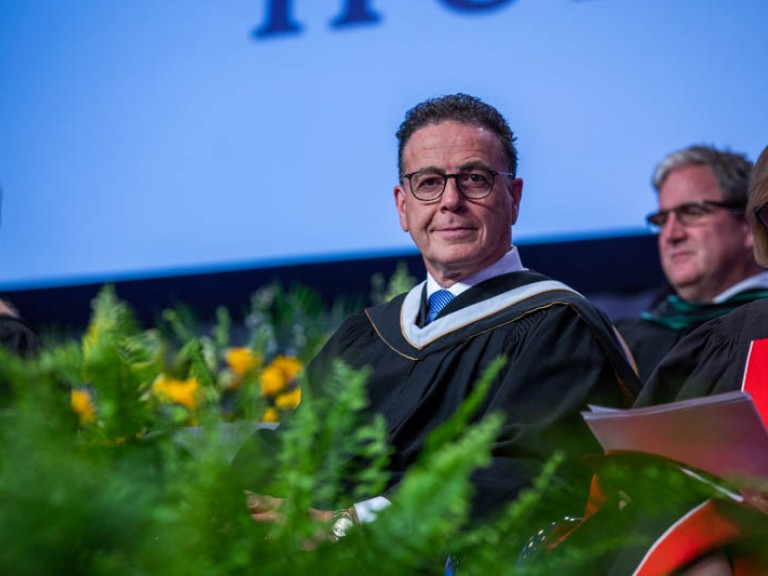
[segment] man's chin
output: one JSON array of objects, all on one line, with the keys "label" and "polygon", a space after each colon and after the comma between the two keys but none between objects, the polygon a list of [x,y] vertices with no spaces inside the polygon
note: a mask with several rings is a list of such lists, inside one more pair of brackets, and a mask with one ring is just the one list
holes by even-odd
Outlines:
[{"label": "man's chin", "polygon": [[700,280],[700,276],[688,276],[668,277],[669,282],[677,294],[685,300],[691,300],[691,295],[697,293]]},{"label": "man's chin", "polygon": [[674,265],[665,267],[664,269],[664,273],[667,279],[672,286],[685,286],[690,284],[694,284],[700,280],[701,276],[700,270],[690,262],[679,262]]}]

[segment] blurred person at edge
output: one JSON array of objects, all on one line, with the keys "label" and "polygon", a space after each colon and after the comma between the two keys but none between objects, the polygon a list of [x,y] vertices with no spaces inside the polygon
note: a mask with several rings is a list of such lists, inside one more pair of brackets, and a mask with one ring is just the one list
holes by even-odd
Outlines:
[{"label": "blurred person at edge", "polygon": [[652,183],[658,195],[658,211],[647,216],[648,225],[658,230],[658,246],[662,268],[672,293],[667,295],[639,317],[618,319],[615,324],[633,352],[641,380],[645,382],[664,356],[681,338],[706,321],[721,316],[746,303],[768,296],[768,274],[754,260],[752,231],[745,215],[750,172],[753,164],[743,155],[706,146],[696,145],[668,154],[655,168]]},{"label": "blurred person at edge", "polygon": [[[571,543],[598,540],[608,534],[627,544],[597,560],[592,573],[613,576],[626,576],[630,574],[693,576],[768,576],[768,556],[765,544],[768,533],[768,499],[764,493],[748,485],[726,483],[731,493],[739,489],[743,499],[713,498],[715,505],[707,508],[701,492],[680,493],[677,499],[669,497],[661,510],[657,505],[661,492],[652,491],[647,493],[631,484],[624,486],[611,485],[609,476],[609,491],[601,493],[596,507],[572,528],[565,539],[552,546],[568,548]],[[768,339],[768,299],[758,299],[737,307],[728,313],[703,323],[679,340],[661,361],[642,389],[634,407],[644,407],[732,391],[741,390],[746,381],[745,368],[755,362],[759,385],[765,385],[768,348],[754,347],[753,342]],[[754,257],[761,266],[768,267],[768,146],[757,160],[750,178],[748,198],[744,213],[754,237]],[[634,457],[626,466],[654,465],[653,455],[644,460],[637,454],[607,454],[608,458]],[[696,510],[706,510],[706,517],[690,514]],[[601,469],[597,467],[597,479],[601,480]]]},{"label": "blurred person at edge", "polygon": [[[0,299],[0,347],[9,350],[14,353],[24,356],[36,350],[38,346],[38,341],[37,337],[11,303]],[[0,211],[2,207],[3,190],[0,185]]]},{"label": "blurred person at edge", "polygon": [[0,299],[0,346],[11,351],[24,356],[36,350],[38,346],[38,338],[12,305]]},{"label": "blurred person at edge", "polygon": [[[754,347],[755,342],[768,338],[768,299],[759,299],[740,306],[731,312],[705,323],[680,340],[660,363],[647,382],[636,402],[638,407],[683,400],[743,389],[747,364],[765,382],[766,376],[760,367],[765,365],[766,348]],[[684,575],[727,576],[754,576],[768,574],[768,557],[765,552],[765,539],[768,534],[768,498],[766,493],[742,488],[744,503],[741,507],[740,522],[734,525],[729,518],[728,542],[722,542],[713,537],[706,554],[679,573]],[[754,256],[759,265],[768,268],[768,148],[766,146],[756,162],[750,178],[748,202],[746,206],[746,217],[754,235]],[[718,518],[712,518],[711,534],[719,533],[714,525]],[[763,401],[755,397],[755,402]]]}]

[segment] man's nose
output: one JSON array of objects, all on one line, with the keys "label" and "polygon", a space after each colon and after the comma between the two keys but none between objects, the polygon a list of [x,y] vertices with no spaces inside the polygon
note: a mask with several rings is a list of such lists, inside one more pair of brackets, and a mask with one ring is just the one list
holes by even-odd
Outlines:
[{"label": "man's nose", "polygon": [[662,228],[660,233],[664,238],[671,239],[676,239],[685,236],[686,228],[678,218],[676,212],[673,211],[668,214],[667,220]]},{"label": "man's nose", "polygon": [[447,179],[441,198],[441,205],[449,207],[458,205],[464,201],[464,197],[458,186],[457,177],[451,177]]}]

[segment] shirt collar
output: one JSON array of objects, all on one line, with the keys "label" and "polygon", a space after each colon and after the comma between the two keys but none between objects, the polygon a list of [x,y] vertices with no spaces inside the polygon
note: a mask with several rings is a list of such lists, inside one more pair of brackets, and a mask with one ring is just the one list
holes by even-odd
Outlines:
[{"label": "shirt collar", "polygon": [[739,293],[750,289],[763,288],[768,288],[768,271],[764,271],[737,283],[718,295],[713,299],[713,303],[720,303],[725,301],[729,298]]},{"label": "shirt collar", "polygon": [[[476,285],[486,280],[508,273],[526,270],[523,266],[517,248],[513,245],[507,253],[498,260],[489,266],[462,280],[453,284],[448,290],[456,296]],[[431,274],[427,273],[427,298],[436,291],[444,288],[438,284]]]}]

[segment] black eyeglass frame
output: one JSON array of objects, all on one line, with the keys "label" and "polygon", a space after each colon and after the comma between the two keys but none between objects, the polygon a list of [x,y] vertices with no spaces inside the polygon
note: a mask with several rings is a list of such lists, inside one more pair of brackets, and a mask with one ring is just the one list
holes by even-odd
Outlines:
[{"label": "black eyeglass frame", "polygon": [[768,201],[760,206],[756,207],[753,211],[756,221],[760,223],[764,228],[768,229]]},{"label": "black eyeglass frame", "polygon": [[[727,209],[737,214],[743,214],[745,207],[745,203],[737,201],[724,201],[702,200],[700,201],[684,203],[672,208],[651,213],[646,216],[646,221],[649,226],[656,230],[660,230],[667,224],[669,213],[675,213],[676,217],[681,224],[685,226],[691,225],[691,222],[685,223],[680,219],[679,212],[683,209],[694,206],[704,209],[704,213],[693,219],[696,220],[706,215],[711,213],[713,208],[718,208]],[[656,221],[659,217],[663,217],[663,222],[659,223]]]},{"label": "black eyeglass frame", "polygon": [[[486,168],[481,168],[477,167],[452,174],[447,174],[434,170],[421,170],[406,174],[403,174],[403,178],[408,180],[408,187],[415,198],[423,202],[434,202],[439,200],[445,191],[449,179],[454,178],[458,191],[466,198],[472,200],[478,200],[483,199],[489,196],[493,190],[496,176],[510,176],[515,177],[515,173],[504,172],[500,172]],[[432,198],[425,199],[420,197],[417,194],[412,184],[411,177],[424,173],[437,175],[443,177],[443,186],[439,194]],[[487,172],[491,178],[488,191],[480,196],[473,195],[469,195],[463,190],[459,180],[459,176],[467,175],[479,171]]]}]

